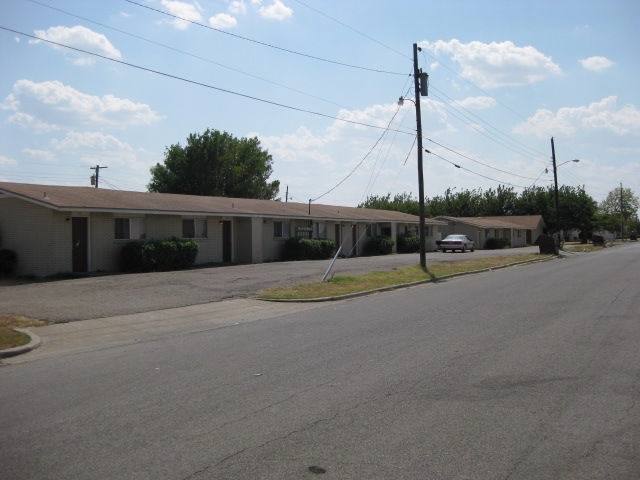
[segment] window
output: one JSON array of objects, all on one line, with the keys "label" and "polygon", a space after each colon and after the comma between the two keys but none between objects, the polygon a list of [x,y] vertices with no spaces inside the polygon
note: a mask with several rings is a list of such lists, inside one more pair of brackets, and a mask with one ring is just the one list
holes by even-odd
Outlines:
[{"label": "window", "polygon": [[198,218],[194,219],[182,219],[182,238],[194,239],[195,238],[207,238],[208,235],[207,230],[207,222],[206,218]]},{"label": "window", "polygon": [[287,222],[283,222],[277,221],[273,223],[274,229],[274,238],[288,238],[289,236],[289,223]]},{"label": "window", "polygon": [[145,238],[145,229],[144,218],[140,217],[136,217],[132,218],[115,218],[115,239],[141,239]]}]

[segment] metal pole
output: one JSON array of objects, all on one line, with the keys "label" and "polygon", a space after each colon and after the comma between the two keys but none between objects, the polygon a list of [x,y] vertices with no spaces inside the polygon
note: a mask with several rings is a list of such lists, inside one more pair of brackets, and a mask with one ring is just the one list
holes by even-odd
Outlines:
[{"label": "metal pole", "polygon": [[425,231],[425,216],[424,193],[423,166],[422,128],[421,123],[420,92],[420,73],[418,67],[418,46],[414,42],[413,47],[414,71],[415,105],[416,111],[417,137],[418,164],[419,206],[419,244],[420,264],[422,268],[426,268]]}]

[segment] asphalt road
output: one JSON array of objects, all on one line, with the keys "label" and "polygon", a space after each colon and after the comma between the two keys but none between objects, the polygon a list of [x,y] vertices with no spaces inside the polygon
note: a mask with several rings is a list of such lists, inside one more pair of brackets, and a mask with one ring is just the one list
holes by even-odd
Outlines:
[{"label": "asphalt road", "polygon": [[300,312],[153,339],[142,342],[65,355],[0,368],[0,477],[14,480],[63,478],[86,479],[433,479],[640,479],[640,289],[639,285],[640,245],[625,245],[594,254],[574,255],[560,260],[495,271],[344,301],[327,303]]},{"label": "asphalt road", "polygon": [[[301,261],[297,262],[279,262],[193,269],[184,271],[137,274],[93,276],[68,280],[0,286],[0,313],[22,315],[33,318],[50,321],[71,321],[107,317],[208,303],[234,298],[244,298],[253,296],[261,290],[273,286],[311,280],[320,281],[330,265],[330,261]],[[419,254],[398,254],[386,256],[338,259],[334,269],[335,274],[356,274],[376,270],[389,270],[396,267],[419,264]],[[537,247],[520,248],[495,251],[478,251],[461,254],[431,252],[427,254],[427,263],[458,261],[463,258],[517,254],[539,251]]]}]

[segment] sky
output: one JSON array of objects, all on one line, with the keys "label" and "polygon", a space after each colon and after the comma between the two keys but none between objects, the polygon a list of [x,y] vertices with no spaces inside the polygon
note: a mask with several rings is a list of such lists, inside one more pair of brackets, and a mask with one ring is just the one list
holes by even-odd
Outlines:
[{"label": "sky", "polygon": [[168,146],[186,144],[187,137],[212,128],[243,139],[257,137],[272,157],[272,180],[279,180],[281,200],[355,206],[373,196],[419,193],[413,45],[418,44],[418,68],[429,75],[427,95],[418,97],[421,111],[424,191],[427,198],[468,190],[487,191],[504,185],[519,193],[530,186],[553,186],[552,137],[555,148],[558,184],[584,188],[598,203],[621,184],[640,196],[640,1],[631,0],[280,0],[0,0],[0,181],[61,185],[90,186],[90,178],[99,164],[99,188],[146,191],[152,166],[163,162]]}]

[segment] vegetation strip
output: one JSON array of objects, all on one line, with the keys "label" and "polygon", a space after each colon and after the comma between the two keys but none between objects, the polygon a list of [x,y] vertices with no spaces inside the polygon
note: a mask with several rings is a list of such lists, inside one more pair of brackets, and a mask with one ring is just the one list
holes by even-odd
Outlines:
[{"label": "vegetation strip", "polygon": [[473,273],[525,263],[550,259],[553,255],[527,254],[500,257],[482,258],[449,263],[437,263],[428,265],[426,271],[422,270],[419,265],[402,267],[388,271],[376,271],[366,274],[357,276],[343,275],[337,276],[326,282],[310,282],[287,287],[281,287],[269,289],[260,292],[258,298],[263,300],[278,301],[314,301],[338,298],[385,290],[427,282],[467,273]]},{"label": "vegetation strip", "polygon": [[28,344],[31,339],[27,334],[14,330],[17,328],[23,328],[43,326],[48,324],[47,322],[36,320],[21,316],[13,315],[0,315],[0,350],[3,350]]}]

